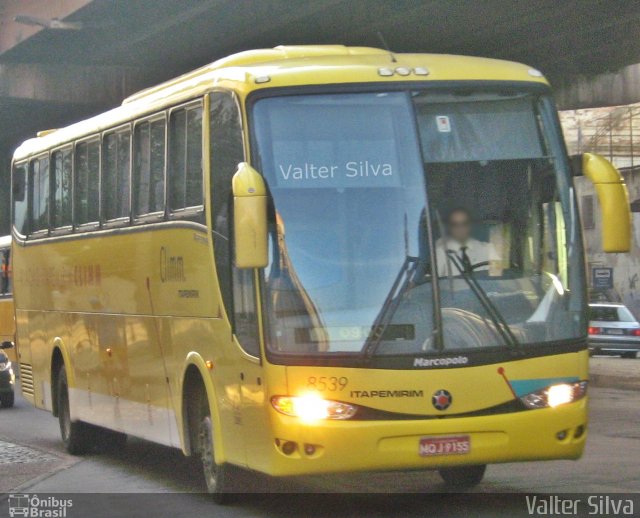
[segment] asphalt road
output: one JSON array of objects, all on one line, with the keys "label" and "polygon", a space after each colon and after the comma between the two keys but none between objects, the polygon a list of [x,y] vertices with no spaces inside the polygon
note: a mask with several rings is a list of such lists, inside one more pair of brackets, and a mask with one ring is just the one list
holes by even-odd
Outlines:
[{"label": "asphalt road", "polygon": [[[62,450],[56,419],[47,413],[33,408],[18,396],[15,409],[0,409],[0,493],[18,490],[24,493],[148,493],[144,497],[121,495],[108,496],[111,504],[92,509],[92,516],[197,516],[203,514],[219,516],[392,516],[423,515],[446,516],[505,516],[526,515],[526,503],[522,492],[536,493],[559,492],[567,493],[640,492],[640,392],[601,388],[593,388],[590,393],[590,429],[586,453],[580,461],[554,461],[490,466],[484,482],[471,494],[447,494],[436,473],[411,472],[321,476],[290,480],[271,480],[256,474],[247,474],[264,494],[245,496],[229,506],[217,507],[204,494],[198,466],[176,450],[130,438],[126,450],[119,453],[91,455],[79,458],[69,456]],[[0,517],[6,507],[0,500]]]}]

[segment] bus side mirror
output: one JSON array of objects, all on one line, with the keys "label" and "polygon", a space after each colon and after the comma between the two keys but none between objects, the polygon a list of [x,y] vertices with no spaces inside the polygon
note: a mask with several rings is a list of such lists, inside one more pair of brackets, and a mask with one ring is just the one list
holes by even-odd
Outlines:
[{"label": "bus side mirror", "polygon": [[582,172],[594,185],[601,209],[602,233],[602,246],[604,252],[611,253],[629,252],[631,248],[631,214],[627,189],[622,176],[616,168],[605,158],[597,154],[585,153],[582,157]]},{"label": "bus side mirror", "polygon": [[232,180],[233,203],[233,223],[235,256],[234,260],[236,268],[261,268],[267,266],[268,260],[267,219],[267,193],[265,184],[261,175],[248,164],[243,162],[238,165],[238,169]]},{"label": "bus side mirror", "polygon": [[14,347],[14,343],[10,341],[4,341],[0,343],[0,349],[9,349]]}]

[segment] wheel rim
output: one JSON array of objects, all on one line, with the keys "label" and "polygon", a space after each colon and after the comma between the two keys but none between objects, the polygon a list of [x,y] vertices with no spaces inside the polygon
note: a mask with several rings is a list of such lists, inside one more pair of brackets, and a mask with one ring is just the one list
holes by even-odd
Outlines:
[{"label": "wheel rim", "polygon": [[205,416],[201,422],[199,438],[200,454],[206,484],[209,492],[215,492],[217,488],[217,467],[214,456],[212,432],[211,420],[209,416]]}]

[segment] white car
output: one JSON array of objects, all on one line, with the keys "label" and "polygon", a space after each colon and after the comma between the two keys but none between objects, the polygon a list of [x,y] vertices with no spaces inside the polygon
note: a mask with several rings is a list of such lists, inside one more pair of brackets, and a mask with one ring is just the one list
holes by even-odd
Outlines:
[{"label": "white car", "polygon": [[594,354],[608,354],[619,355],[625,358],[635,358],[640,349],[640,324],[625,305],[617,303],[591,303],[589,307],[589,349]]}]

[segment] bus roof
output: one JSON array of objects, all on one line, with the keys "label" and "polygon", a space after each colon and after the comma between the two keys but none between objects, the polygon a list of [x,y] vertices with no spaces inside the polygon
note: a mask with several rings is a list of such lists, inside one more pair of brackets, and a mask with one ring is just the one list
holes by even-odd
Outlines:
[{"label": "bus roof", "polygon": [[217,86],[230,87],[244,95],[258,89],[291,86],[348,83],[380,83],[404,81],[478,81],[482,80],[547,83],[539,72],[523,64],[486,58],[431,54],[392,54],[385,50],[366,47],[348,47],[340,45],[318,45],[314,46],[281,46],[270,49],[251,50],[232,55],[168,81],[141,91],[125,99],[119,107],[61,129],[41,132],[39,137],[27,140],[15,151],[14,159],[19,160],[125,123],[131,120],[200,95]]}]

